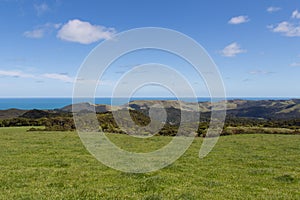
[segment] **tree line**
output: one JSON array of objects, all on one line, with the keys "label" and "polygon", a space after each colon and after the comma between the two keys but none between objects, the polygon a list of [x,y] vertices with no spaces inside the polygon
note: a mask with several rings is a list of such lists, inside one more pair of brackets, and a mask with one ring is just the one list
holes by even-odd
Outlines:
[{"label": "tree line", "polygon": [[[287,120],[279,119],[265,119],[233,117],[228,116],[225,121],[222,135],[237,134],[243,133],[252,129],[244,129],[253,127],[262,128],[257,130],[257,131],[261,130],[263,132],[270,129],[266,128],[284,128],[294,130],[293,134],[294,133],[298,135],[300,127],[300,119],[291,119]],[[70,114],[63,114],[61,115],[49,116],[45,117],[35,118],[31,118],[19,117],[10,119],[6,119],[0,120],[0,127],[34,126],[29,130],[34,131],[34,130],[57,131],[74,131],[76,127],[73,118]],[[105,132],[125,134],[125,132],[118,125],[114,119],[112,112],[107,112],[105,113],[99,113],[96,115],[99,123],[99,129]],[[149,124],[151,120],[147,114],[134,110],[130,110],[130,115],[131,119],[124,118],[122,122],[125,127],[130,127],[130,121],[133,120],[137,124],[143,127]],[[185,125],[189,123],[199,123],[196,133],[199,136],[205,136],[207,130],[209,126],[210,120],[210,115],[202,115],[198,122],[185,122]],[[161,130],[157,134],[159,135],[172,136],[176,135],[179,129],[180,123],[175,123],[175,124],[167,122],[163,126]],[[146,131],[140,134],[151,134]],[[173,120],[171,121],[180,121],[180,119]],[[39,126],[44,128],[34,128]],[[157,126],[158,124],[161,122],[157,122]],[[184,126],[184,124],[180,125]]]}]

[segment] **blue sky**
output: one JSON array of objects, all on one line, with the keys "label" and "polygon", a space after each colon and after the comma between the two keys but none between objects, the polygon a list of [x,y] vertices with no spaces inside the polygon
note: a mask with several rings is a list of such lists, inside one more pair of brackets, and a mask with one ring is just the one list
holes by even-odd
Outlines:
[{"label": "blue sky", "polygon": [[[67,1],[59,0],[55,1],[1,0],[0,5],[1,42],[0,51],[0,97],[72,97],[73,83],[81,64],[90,51],[103,41],[111,39],[113,35],[130,29],[144,27],[160,27],[172,29],[182,32],[195,40],[205,48],[218,67],[223,78],[227,96],[244,97],[299,97],[300,73],[300,0],[248,1],[234,0],[172,1],[168,0],[138,1],[133,0],[127,1]],[[103,85],[98,86],[97,96],[109,96],[114,84],[120,76],[133,66],[150,62],[156,62],[172,66],[183,73],[195,88],[199,96],[208,96],[202,77],[194,77],[193,72],[189,70],[190,66],[174,56],[156,51],[145,51],[131,54],[126,58],[120,58],[103,77]],[[159,95],[168,94],[156,88],[150,88],[140,91],[140,95],[144,95],[148,92]]]}]

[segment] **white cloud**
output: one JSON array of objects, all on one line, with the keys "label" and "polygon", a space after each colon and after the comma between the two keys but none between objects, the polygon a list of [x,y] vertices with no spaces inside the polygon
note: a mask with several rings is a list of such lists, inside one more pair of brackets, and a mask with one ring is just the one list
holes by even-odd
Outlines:
[{"label": "white cloud", "polygon": [[284,21],[274,26],[272,25],[267,27],[269,28],[274,32],[281,33],[286,36],[291,37],[300,37],[300,24],[296,24],[285,21]]},{"label": "white cloud", "polygon": [[267,8],[267,12],[271,13],[276,12],[281,10],[281,8],[280,7],[276,7],[272,6]]},{"label": "white cloud", "polygon": [[73,82],[73,78],[72,78],[65,74],[51,73],[47,73],[45,74],[44,74],[41,76],[46,78],[58,80],[65,82],[71,83]]},{"label": "white cloud", "polygon": [[290,64],[290,66],[295,67],[300,67],[300,63],[293,62],[295,63]]},{"label": "white cloud", "polygon": [[44,37],[45,31],[44,29],[38,28],[40,29],[35,29],[31,31],[27,31],[23,33],[25,34],[23,34],[25,37],[38,39]]},{"label": "white cloud", "polygon": [[23,78],[29,78],[37,80],[37,82],[43,81],[45,78],[58,80],[61,81],[68,83],[70,83],[74,82],[74,79],[66,74],[62,73],[54,73],[36,74],[32,74],[28,73],[18,70],[0,70],[0,77],[2,76],[6,77]]},{"label": "white cloud", "polygon": [[45,24],[49,27],[49,26],[55,28],[53,29],[57,29],[61,27],[61,23],[51,24],[53,23],[49,23]]},{"label": "white cloud", "polygon": [[228,22],[230,24],[240,24],[245,23],[251,20],[247,17],[249,16],[239,16],[231,18]]},{"label": "white cloud", "polygon": [[39,26],[36,28],[30,31],[26,31],[22,34],[26,37],[30,38],[39,39],[44,37],[46,33],[49,33],[53,31],[53,29],[57,29],[62,25],[60,24],[46,23],[46,24]]},{"label": "white cloud", "polygon": [[77,42],[83,44],[90,44],[94,42],[96,42],[102,39],[111,39],[115,33],[115,29],[111,28],[107,28],[102,26],[97,25],[93,25],[88,22],[77,20],[79,19],[73,19],[75,20],[70,20],[65,24],[63,26],[59,31],[57,35],[57,37],[63,40],[71,42]]},{"label": "white cloud", "polygon": [[78,77],[72,82],[79,82],[81,84],[86,84],[86,85],[90,84],[92,86],[96,84],[100,85],[101,86],[113,86],[115,85],[117,81],[115,80],[106,80],[90,79],[86,79]]},{"label": "white cloud", "polygon": [[234,42],[235,43],[232,43],[225,47],[221,52],[222,55],[226,57],[233,57],[237,55],[237,54],[244,53],[247,51],[243,49],[242,50],[238,43]]},{"label": "white cloud", "polygon": [[28,74],[18,70],[0,70],[0,76],[14,77],[19,78],[35,78],[35,76],[31,74]]},{"label": "white cloud", "polygon": [[272,74],[275,72],[260,70],[253,70],[255,71],[250,71],[249,74],[256,75],[267,75]]},{"label": "white cloud", "polygon": [[[300,25],[299,21],[298,23],[290,21],[284,21],[276,25],[270,25],[266,27],[270,29],[270,30],[277,33],[281,33],[285,36],[290,37],[300,37]],[[292,14],[292,18],[296,19],[300,19],[300,12],[297,11],[299,10],[295,10]]]},{"label": "white cloud", "polygon": [[294,10],[296,11],[293,11],[292,16],[292,18],[299,19],[300,19],[300,12],[298,10]]},{"label": "white cloud", "polygon": [[45,3],[41,3],[43,4],[35,4],[34,7],[37,13],[37,15],[40,15],[50,10],[49,6]]}]

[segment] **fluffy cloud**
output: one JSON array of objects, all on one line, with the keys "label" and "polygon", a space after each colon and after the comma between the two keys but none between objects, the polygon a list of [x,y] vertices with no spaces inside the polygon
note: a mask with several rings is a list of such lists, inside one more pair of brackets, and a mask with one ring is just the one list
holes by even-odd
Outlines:
[{"label": "fluffy cloud", "polygon": [[245,23],[251,20],[247,17],[249,16],[239,16],[231,18],[228,22],[230,24],[240,24]]},{"label": "fluffy cloud", "polygon": [[292,16],[292,18],[299,19],[300,19],[300,12],[298,10],[294,10],[296,11],[293,11]]},{"label": "fluffy cloud", "polygon": [[272,6],[267,8],[267,12],[271,13],[276,12],[282,9],[279,7],[274,7]]},{"label": "fluffy cloud", "polygon": [[300,25],[297,25],[293,23],[285,21],[284,21],[274,26],[272,25],[267,27],[272,30],[272,31],[277,33],[281,33],[286,36],[291,37],[295,37],[300,36]]},{"label": "fluffy cloud", "polygon": [[57,29],[62,25],[60,24],[46,23],[46,24],[39,26],[34,29],[30,31],[27,31],[23,33],[24,36],[30,38],[39,39],[44,37],[46,33],[50,33],[51,32],[55,29]]},{"label": "fluffy cloud", "polygon": [[45,74],[44,74],[41,76],[46,78],[58,80],[65,82],[71,83],[73,82],[73,78],[72,78],[65,74],[51,73],[47,73]]},{"label": "fluffy cloud", "polygon": [[225,47],[221,52],[222,55],[226,57],[233,57],[237,55],[237,54],[244,53],[247,51],[243,49],[241,49],[241,47],[235,42],[233,43],[232,43]]},{"label": "fluffy cloud", "polygon": [[111,28],[107,28],[102,26],[97,25],[93,25],[88,22],[77,20],[79,19],[69,20],[66,24],[65,23],[59,31],[57,35],[57,37],[63,40],[71,42],[75,42],[83,44],[90,44],[94,42],[96,42],[102,39],[111,39],[115,33],[115,29]]},{"label": "fluffy cloud", "polygon": [[[281,33],[285,36],[290,37],[300,37],[300,23],[295,22],[291,21],[284,21],[276,25],[270,25],[266,27],[270,29],[270,30],[276,33]],[[300,19],[300,14],[297,9],[292,14],[292,16],[291,17],[295,19]]]}]

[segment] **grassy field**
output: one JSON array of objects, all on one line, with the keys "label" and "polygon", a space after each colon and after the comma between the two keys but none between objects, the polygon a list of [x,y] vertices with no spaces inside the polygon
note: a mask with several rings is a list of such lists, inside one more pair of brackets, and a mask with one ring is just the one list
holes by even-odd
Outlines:
[{"label": "grassy field", "polygon": [[[156,172],[144,174],[132,174],[120,172],[109,168],[101,164],[88,153],[75,132],[26,132],[26,128],[0,128],[0,199],[144,199],[300,199],[300,135],[266,135],[260,134],[225,136],[221,138],[211,153],[204,159],[198,159],[198,152],[202,142],[202,138],[197,138],[187,152],[178,160],[168,167]],[[109,137],[116,143],[123,146],[123,148],[144,152],[160,147],[169,141],[170,137],[154,137],[143,142],[125,135],[110,135]]]}]

